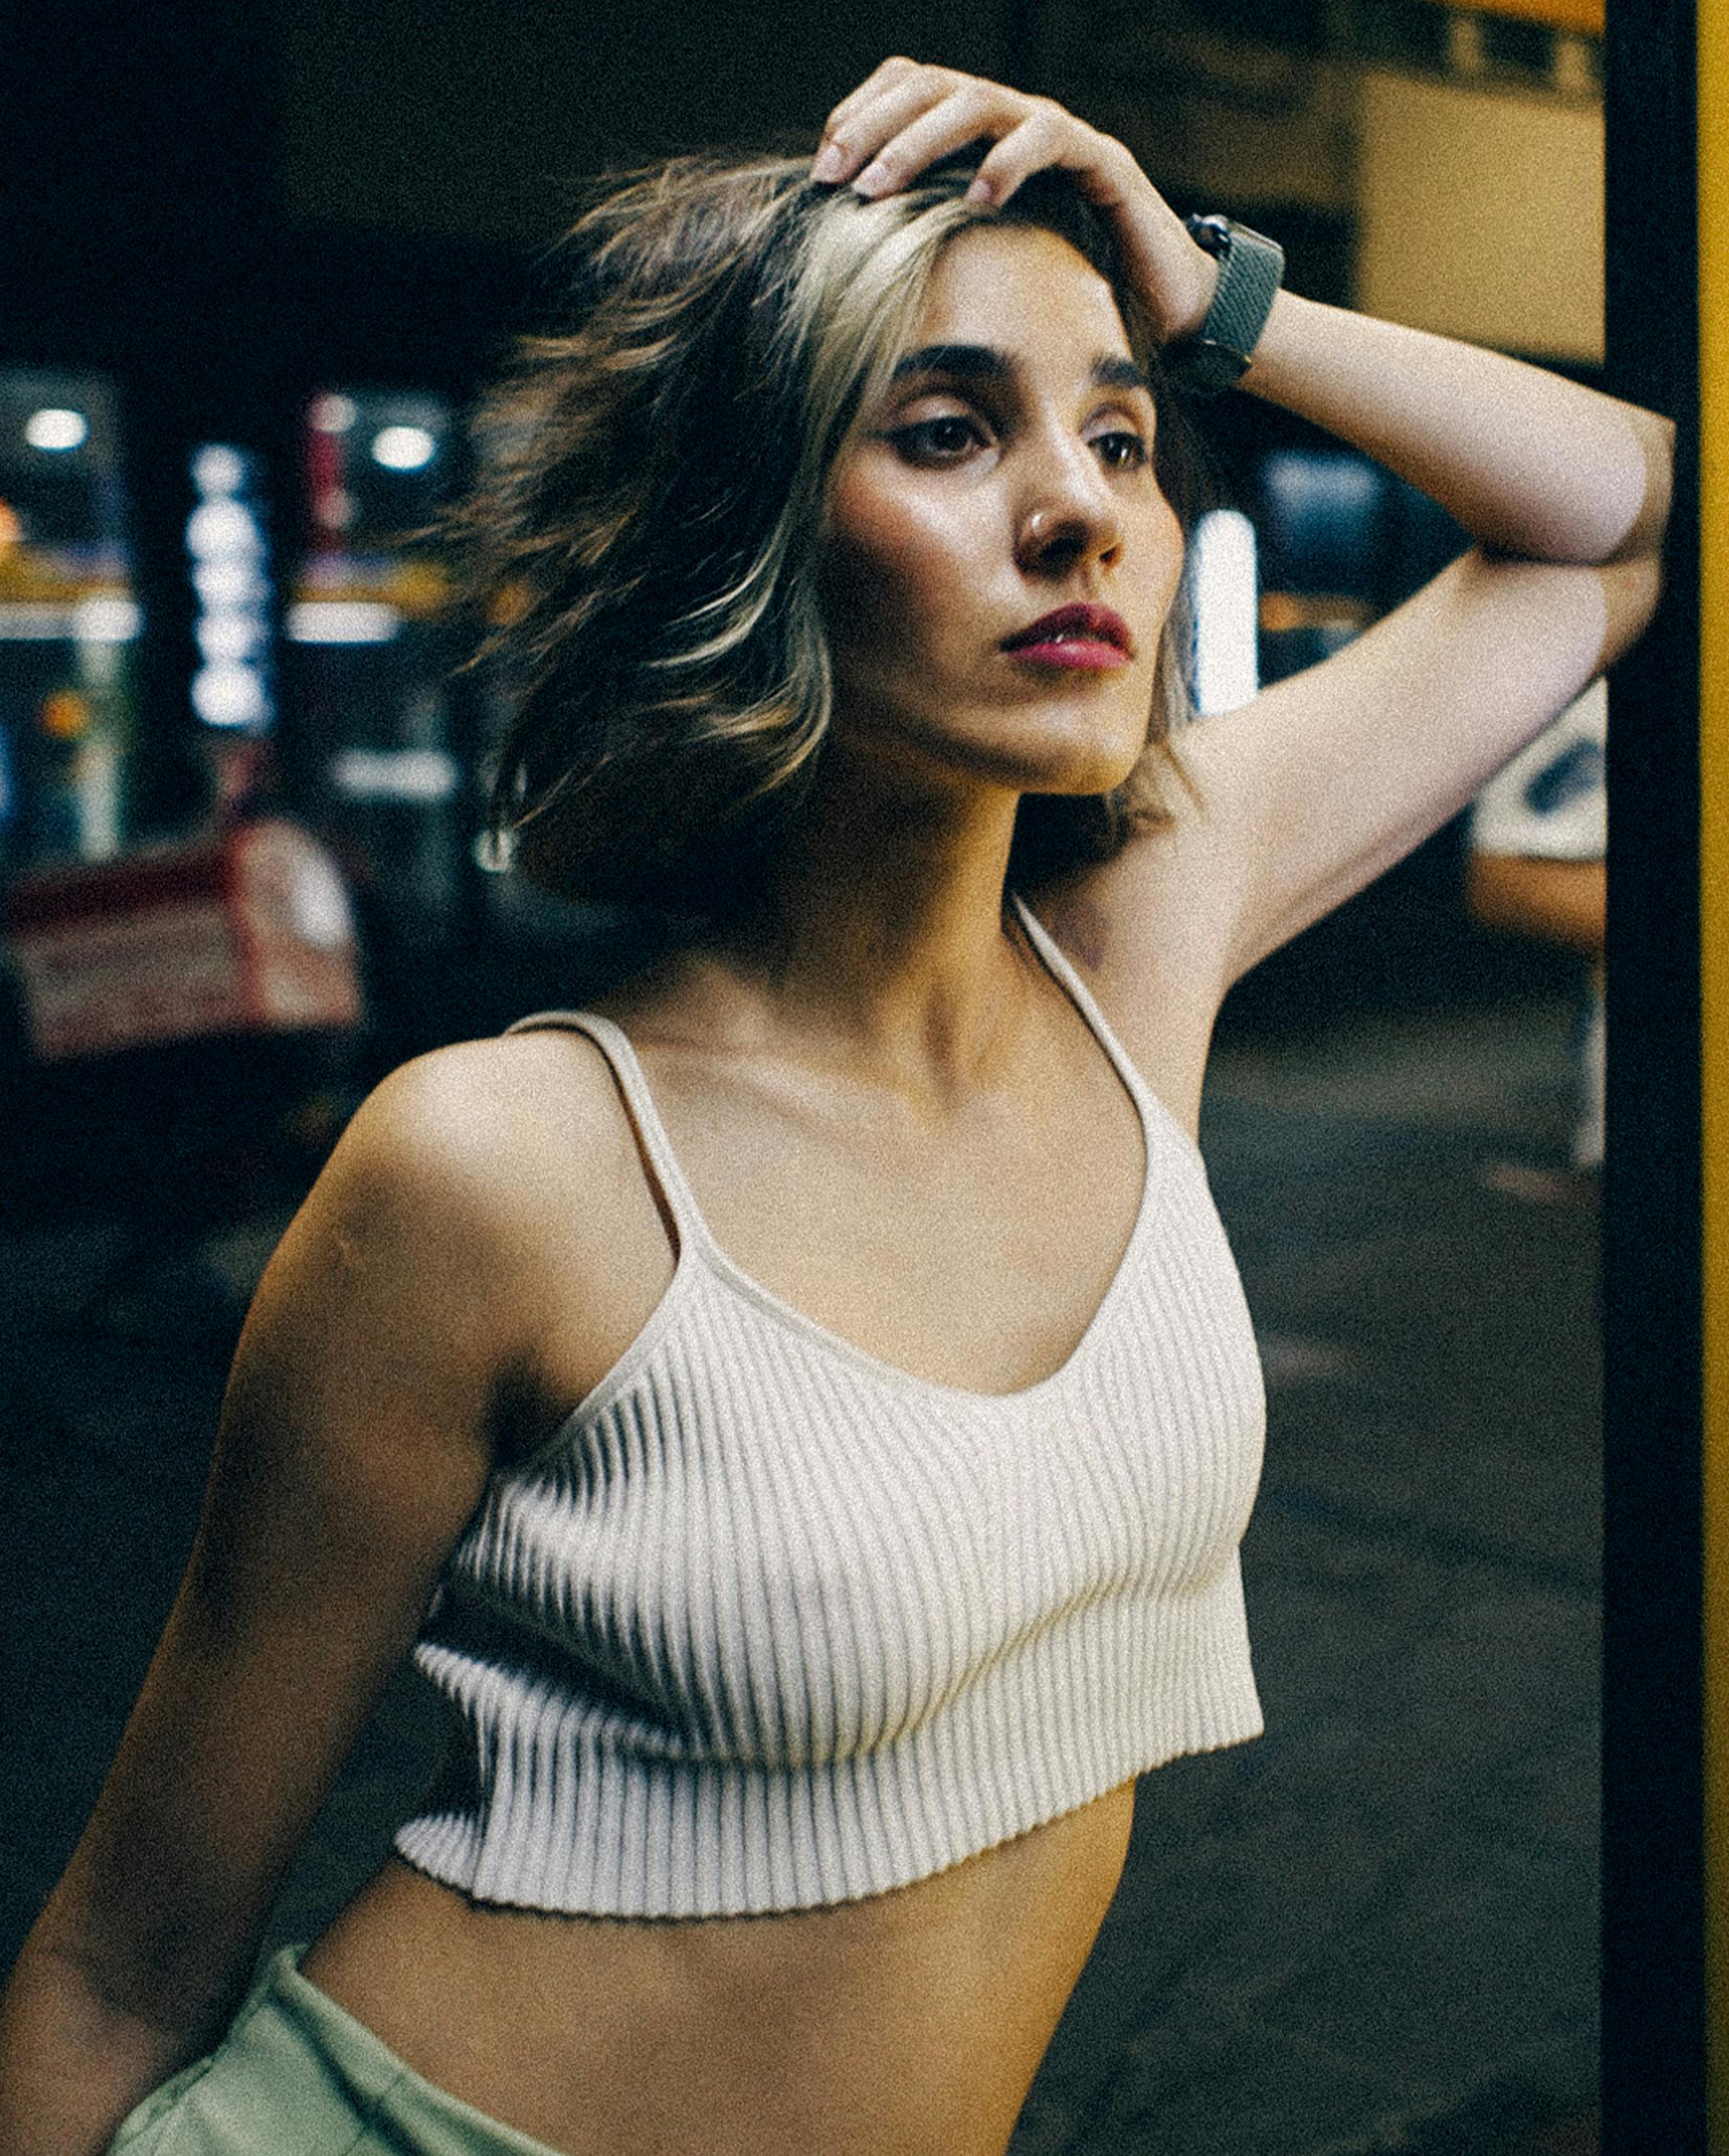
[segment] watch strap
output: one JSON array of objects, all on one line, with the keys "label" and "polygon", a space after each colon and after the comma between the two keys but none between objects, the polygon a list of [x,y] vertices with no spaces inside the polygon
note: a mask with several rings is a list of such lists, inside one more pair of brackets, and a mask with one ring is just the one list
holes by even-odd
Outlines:
[{"label": "watch strap", "polygon": [[1187,219],[1192,237],[1219,262],[1214,296],[1198,332],[1165,346],[1162,356],[1167,372],[1183,388],[1214,393],[1231,386],[1244,373],[1281,284],[1285,257],[1280,244],[1264,235],[1224,217],[1210,216]]}]

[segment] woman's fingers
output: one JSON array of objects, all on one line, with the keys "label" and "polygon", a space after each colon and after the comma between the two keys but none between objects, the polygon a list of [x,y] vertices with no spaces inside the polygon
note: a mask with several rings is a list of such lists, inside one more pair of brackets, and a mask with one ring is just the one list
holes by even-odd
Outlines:
[{"label": "woman's fingers", "polygon": [[1049,99],[1032,96],[979,78],[897,59],[886,62],[831,113],[812,172],[818,181],[852,184],[870,197],[895,192],[942,158],[983,137],[994,141],[973,191],[977,199],[1004,202],[1032,172],[1054,164],[1074,172],[1093,198],[1114,203],[1122,193],[1125,175],[1107,170],[1111,157],[1126,164],[1127,153]]},{"label": "woman's fingers", "polygon": [[[946,107],[957,98],[988,87],[942,70],[922,69],[880,86],[870,97],[859,97],[850,110],[831,119],[829,131],[813,169],[813,177],[840,182],[855,178],[892,142],[926,115]],[[907,167],[908,177],[917,168]]]},{"label": "woman's fingers", "polygon": [[892,193],[944,157],[983,138],[990,143],[969,192],[977,201],[1001,204],[1037,171],[1058,167],[1070,174],[1078,190],[1105,211],[1117,231],[1127,268],[1161,338],[1188,333],[1203,319],[1216,277],[1216,265],[1193,243],[1126,146],[1088,126],[1057,103],[973,76],[895,57],[884,63],[831,113],[812,172],[817,182],[847,183],[867,198]]},{"label": "woman's fingers", "polygon": [[823,126],[822,139],[825,143],[833,139],[851,118],[882,90],[915,74],[933,72],[904,57],[898,56],[885,60],[859,86],[832,109]]},{"label": "woman's fingers", "polygon": [[895,130],[941,100],[962,79],[950,71],[896,59],[886,61],[831,111],[825,124],[813,177],[821,179],[839,179],[860,168]]},{"label": "woman's fingers", "polygon": [[981,163],[969,192],[970,198],[998,204],[1008,200],[1024,180],[1039,170],[1057,167],[1075,175],[1085,193],[1102,202],[1114,198],[1102,184],[1102,166],[1107,153],[1121,148],[1054,104],[1040,100],[1028,100],[1029,109],[1013,127],[997,141]]},{"label": "woman's fingers", "polygon": [[1022,100],[1008,108],[993,85],[966,82],[900,125],[890,126],[885,114],[883,138],[852,181],[855,190],[870,197],[895,192],[942,158],[983,136],[998,136],[1018,128]]},{"label": "woman's fingers", "polygon": [[[814,179],[838,182],[856,177],[880,160],[885,166],[864,192],[882,192],[905,183],[936,159],[983,135],[994,137],[1008,133],[1039,101],[1003,86],[947,69],[890,61],[831,112],[812,172]],[[927,117],[933,124],[921,128],[910,146],[899,139]]]}]

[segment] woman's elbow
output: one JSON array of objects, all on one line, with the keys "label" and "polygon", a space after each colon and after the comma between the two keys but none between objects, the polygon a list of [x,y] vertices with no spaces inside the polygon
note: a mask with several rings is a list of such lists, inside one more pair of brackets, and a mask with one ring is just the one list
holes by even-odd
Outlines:
[{"label": "woman's elbow", "polygon": [[1602,672],[1618,660],[1643,634],[1657,612],[1663,592],[1663,557],[1660,549],[1654,549],[1603,565],[1597,572],[1603,593],[1604,615],[1603,644],[1596,671]]},{"label": "woman's elbow", "polygon": [[1676,434],[1675,424],[1663,414],[1629,405],[1626,409],[1644,464],[1644,486],[1642,498],[1629,526],[1608,562],[1616,563],[1661,555],[1673,499]]}]

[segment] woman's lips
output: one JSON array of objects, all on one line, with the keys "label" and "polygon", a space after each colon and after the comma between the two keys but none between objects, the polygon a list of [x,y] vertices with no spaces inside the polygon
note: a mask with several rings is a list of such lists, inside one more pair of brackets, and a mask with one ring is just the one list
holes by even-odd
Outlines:
[{"label": "woman's lips", "polygon": [[1063,639],[1011,647],[1011,655],[1018,661],[1044,666],[1078,670],[1115,670],[1130,664],[1129,655],[1117,645],[1083,639]]},{"label": "woman's lips", "polygon": [[1110,608],[1090,604],[1074,604],[1049,613],[1005,641],[1003,649],[1017,660],[1037,665],[1074,670],[1114,670],[1130,664],[1133,655],[1132,639],[1122,618]]}]

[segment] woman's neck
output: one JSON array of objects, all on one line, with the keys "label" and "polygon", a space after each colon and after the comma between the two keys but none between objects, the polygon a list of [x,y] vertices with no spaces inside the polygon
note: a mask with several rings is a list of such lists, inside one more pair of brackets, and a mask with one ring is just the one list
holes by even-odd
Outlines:
[{"label": "woman's neck", "polygon": [[774,1002],[777,1017],[796,1029],[844,1040],[875,1060],[931,1078],[962,1080],[988,1057],[1026,976],[1003,932],[1003,906],[1017,798],[1003,790],[916,788],[871,760],[832,758],[781,851],[777,873],[764,901],[726,938],[725,957]]}]

